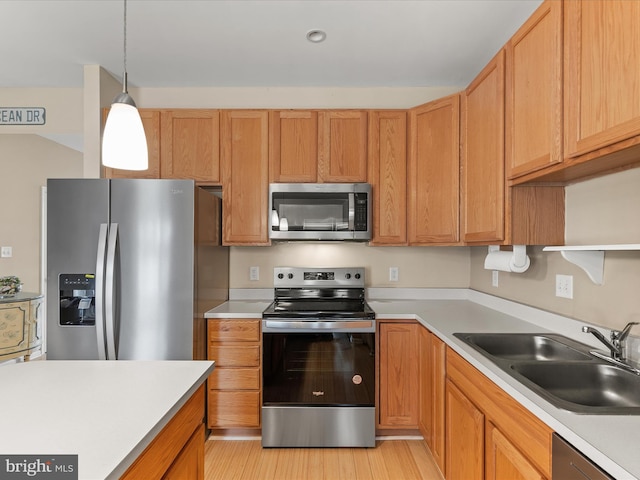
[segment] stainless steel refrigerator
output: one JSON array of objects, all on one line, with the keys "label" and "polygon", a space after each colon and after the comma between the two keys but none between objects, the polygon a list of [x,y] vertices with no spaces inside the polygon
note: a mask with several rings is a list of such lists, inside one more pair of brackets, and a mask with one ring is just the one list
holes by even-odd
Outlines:
[{"label": "stainless steel refrigerator", "polygon": [[228,299],[228,248],[221,246],[221,204],[219,192],[197,187],[188,180],[71,179],[48,179],[47,186],[47,323],[46,350],[47,359],[174,360],[206,358],[206,325],[203,313]]}]

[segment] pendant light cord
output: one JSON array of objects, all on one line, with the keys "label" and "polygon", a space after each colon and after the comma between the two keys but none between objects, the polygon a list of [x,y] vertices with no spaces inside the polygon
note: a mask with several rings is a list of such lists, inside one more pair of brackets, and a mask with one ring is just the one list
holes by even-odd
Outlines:
[{"label": "pendant light cord", "polygon": [[127,0],[124,0],[124,24],[123,47],[123,60],[124,58],[123,65],[124,69],[123,76],[123,93],[128,93],[127,84]]}]

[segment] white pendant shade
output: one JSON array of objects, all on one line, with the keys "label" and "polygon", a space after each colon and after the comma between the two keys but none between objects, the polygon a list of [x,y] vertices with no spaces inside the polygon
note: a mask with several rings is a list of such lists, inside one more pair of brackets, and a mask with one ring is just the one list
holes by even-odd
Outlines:
[{"label": "white pendant shade", "polygon": [[128,170],[148,170],[148,153],[146,137],[140,115],[136,107],[125,103],[113,102],[105,124],[102,145],[102,163],[107,167]]}]

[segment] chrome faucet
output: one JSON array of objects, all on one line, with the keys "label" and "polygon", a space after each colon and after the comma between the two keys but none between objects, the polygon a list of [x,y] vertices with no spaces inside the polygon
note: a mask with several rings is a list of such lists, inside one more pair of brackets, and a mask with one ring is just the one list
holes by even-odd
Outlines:
[{"label": "chrome faucet", "polygon": [[597,330],[591,327],[585,326],[582,327],[582,331],[586,333],[591,333],[599,340],[608,347],[611,353],[611,358],[622,361],[626,360],[626,339],[630,332],[632,326],[640,324],[638,322],[629,322],[622,331],[612,330],[610,336],[610,341],[601,333]]}]

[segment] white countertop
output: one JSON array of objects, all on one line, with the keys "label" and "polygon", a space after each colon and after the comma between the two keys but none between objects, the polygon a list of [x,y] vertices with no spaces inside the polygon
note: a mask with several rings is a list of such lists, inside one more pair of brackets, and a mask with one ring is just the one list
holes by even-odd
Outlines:
[{"label": "white countertop", "polygon": [[214,367],[214,362],[204,361],[54,361],[50,360],[10,364],[0,367],[0,383],[2,390],[0,397],[0,453],[5,454],[78,454],[79,480],[118,479],[206,379]]},{"label": "white countertop", "polygon": [[[593,336],[582,333],[581,328],[585,323],[481,293],[464,289],[415,289],[403,292],[396,289],[369,289],[368,300],[378,319],[416,319],[551,428],[580,450],[595,463],[617,479],[640,479],[640,416],[606,415],[591,415],[577,414],[557,408],[504,372],[486,357],[452,335],[457,332],[550,332],[559,333],[602,350],[602,347]],[[206,318],[260,318],[262,310],[271,302],[232,300],[206,313]],[[383,299],[387,293],[394,297],[388,301]]]}]

